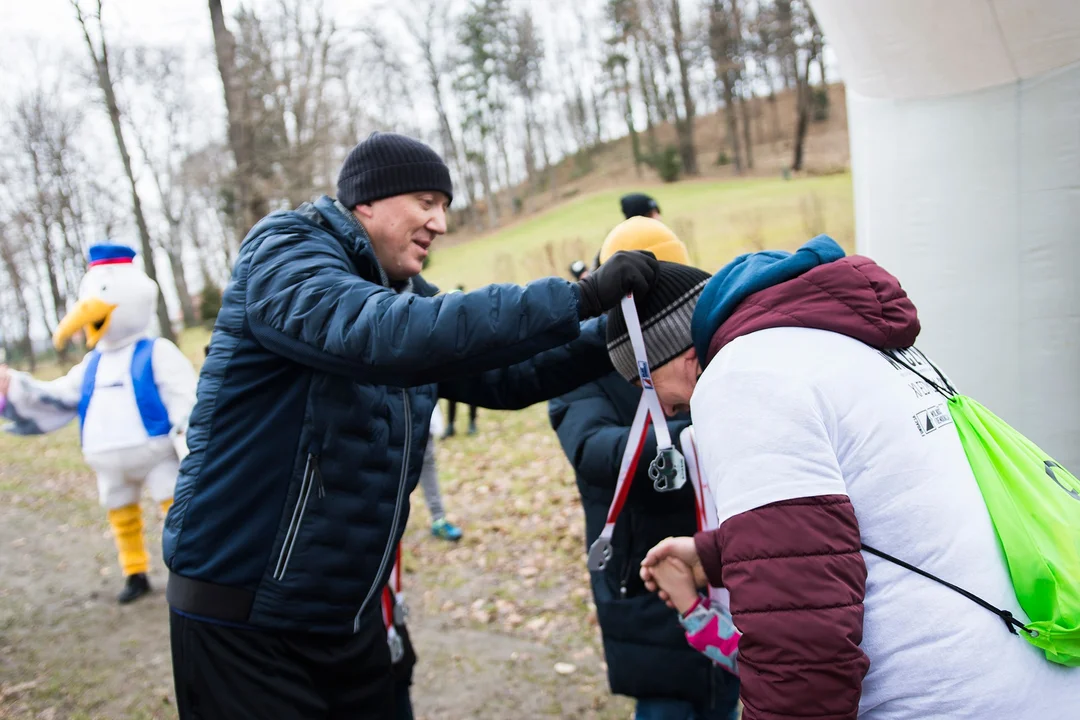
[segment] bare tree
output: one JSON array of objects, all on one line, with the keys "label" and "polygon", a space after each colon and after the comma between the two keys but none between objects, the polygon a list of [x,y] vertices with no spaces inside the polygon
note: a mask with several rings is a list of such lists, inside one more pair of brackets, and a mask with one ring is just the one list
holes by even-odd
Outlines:
[{"label": "bare tree", "polygon": [[484,191],[490,228],[498,224],[499,211],[494,190],[493,173],[497,171],[491,157],[499,152],[496,139],[497,130],[503,125],[506,109],[506,98],[503,86],[506,77],[505,62],[508,55],[509,4],[507,0],[474,0],[460,20],[458,39],[463,55],[453,84],[465,113],[463,125],[463,146],[466,160],[474,164]]},{"label": "bare tree", "polygon": [[740,62],[737,52],[735,37],[735,23],[728,0],[711,0],[709,12],[709,45],[714,64],[715,72],[724,107],[727,144],[731,152],[731,160],[737,173],[741,173],[744,167],[740,140],[737,123],[736,90],[739,79]]},{"label": "bare tree", "polygon": [[[788,47],[794,48],[792,55],[795,65],[796,99],[796,118],[792,170],[799,171],[803,169],[805,141],[809,125],[813,99],[809,75],[811,66],[822,46],[821,34],[809,4],[804,0],[797,5],[791,4],[794,11],[790,16]],[[799,36],[808,38],[802,47],[798,42]]]},{"label": "bare tree", "polygon": [[544,156],[544,165],[547,165],[547,154],[541,128],[536,120],[536,106],[542,78],[542,66],[544,54],[543,43],[530,11],[524,8],[512,21],[511,55],[508,62],[508,79],[523,101],[525,138],[524,159],[530,193],[536,191],[538,172],[538,152]]},{"label": "bare tree", "polygon": [[[38,261],[37,267],[44,272],[49,302],[43,302],[43,320],[51,333],[65,310],[68,297],[72,294],[64,268],[62,248],[56,241],[57,218],[58,210],[54,176],[49,161],[49,145],[55,141],[55,133],[66,133],[66,121],[60,109],[50,101],[42,91],[38,90],[25,95],[17,102],[11,127],[11,133],[19,148],[22,161],[24,188],[32,194],[21,200],[9,195],[5,203],[21,234],[28,239]],[[13,184],[6,189],[9,194],[15,188]]]},{"label": "bare tree", "polygon": [[[4,312],[5,322],[10,318],[15,320],[20,332],[20,336],[17,345],[21,350],[20,354],[26,358],[31,372],[35,369],[35,357],[32,346],[31,325],[31,317],[26,298],[26,288],[21,269],[24,262],[19,259],[18,246],[9,233],[6,225],[0,225],[0,266],[3,270],[14,309],[14,313]],[[9,342],[5,332],[5,346]]]},{"label": "bare tree", "polygon": [[[91,17],[96,20],[98,35],[98,44],[91,39],[90,31],[80,5],[80,0],[70,0],[74,9],[96,72],[99,87],[103,95],[126,177],[130,185],[134,216],[139,234],[145,269],[148,276],[157,283],[157,273],[154,265],[153,248],[143,211],[130,156],[127,147],[121,122],[121,115],[110,72],[108,50],[101,17],[102,0],[97,0],[97,10]],[[164,298],[159,285],[157,310],[161,336],[174,342],[176,338],[172,328]]]},{"label": "bare tree", "polygon": [[672,48],[678,67],[682,97],[682,112],[676,115],[676,129],[679,140],[679,147],[683,172],[689,175],[698,175],[698,170],[693,133],[694,128],[695,108],[690,88],[689,67],[685,45],[680,5],[680,0],[670,0],[670,19],[672,30]]},{"label": "bare tree", "polygon": [[256,151],[254,139],[255,133],[249,94],[237,67],[237,43],[235,35],[227,28],[220,0],[208,0],[218,68],[223,86],[227,117],[227,132],[228,142],[235,164],[235,192],[234,211],[239,219],[236,224],[237,242],[241,240],[251,226],[269,212],[269,201],[260,188],[256,176]]},{"label": "bare tree", "polygon": [[738,60],[738,77],[740,88],[738,95],[744,134],[744,148],[747,169],[753,169],[754,165],[753,156],[753,145],[751,131],[750,104],[748,100],[753,98],[753,83],[748,74],[746,59],[747,50],[745,38],[743,32],[743,10],[741,6],[741,0],[730,0],[731,4],[732,24],[732,36]]},{"label": "bare tree", "polygon": [[439,40],[451,24],[448,15],[448,7],[439,0],[425,0],[423,15],[426,21],[419,23],[405,22],[420,51],[423,68],[438,118],[438,133],[444,156],[457,175],[463,182],[465,203],[471,213],[479,223],[479,215],[473,212],[473,201],[476,196],[475,179],[470,164],[463,161],[449,117],[447,99],[443,89],[442,78],[449,74],[451,64],[449,54]]},{"label": "bare tree", "polygon": [[610,75],[611,87],[618,99],[631,141],[631,147],[636,171],[641,177],[641,166],[644,160],[639,136],[636,127],[631,86],[631,75],[630,66],[633,49],[633,39],[638,23],[637,3],[633,0],[608,0],[605,8],[607,20],[611,27],[611,33],[607,40],[608,52],[605,62],[605,68]]},{"label": "bare tree", "polygon": [[[183,260],[183,225],[190,206],[190,197],[180,178],[183,160],[191,150],[191,121],[182,56],[174,49],[166,48],[157,50],[141,49],[136,58],[135,73],[139,88],[152,99],[152,110],[137,123],[133,123],[131,129],[157,190],[161,214],[166,223],[167,234],[158,244],[168,258],[185,327],[194,326],[197,320]],[[143,129],[154,128],[153,138]]]}]

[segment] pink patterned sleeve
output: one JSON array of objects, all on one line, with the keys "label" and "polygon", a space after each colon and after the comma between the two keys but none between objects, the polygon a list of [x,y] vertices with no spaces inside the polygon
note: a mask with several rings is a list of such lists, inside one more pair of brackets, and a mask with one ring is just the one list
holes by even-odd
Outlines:
[{"label": "pink patterned sleeve", "polygon": [[699,597],[697,603],[685,614],[680,616],[680,621],[686,633],[687,640],[691,646],[708,657],[716,664],[737,676],[738,672],[737,658],[740,634],[733,624],[730,613],[716,605],[710,606],[705,597]]}]

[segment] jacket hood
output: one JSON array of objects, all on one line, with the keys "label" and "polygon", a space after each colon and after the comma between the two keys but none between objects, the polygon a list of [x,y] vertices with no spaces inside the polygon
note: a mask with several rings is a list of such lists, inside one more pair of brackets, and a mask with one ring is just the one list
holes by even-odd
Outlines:
[{"label": "jacket hood", "polygon": [[794,253],[783,251],[766,251],[742,255],[717,272],[703,290],[692,319],[692,334],[698,357],[704,365],[712,337],[742,301],[755,293],[797,277],[817,266],[844,258],[845,252],[832,238],[819,234]]},{"label": "jacket hood", "polygon": [[703,367],[724,347],[737,338],[759,330],[780,327],[804,327],[831,331],[849,336],[879,350],[911,347],[915,342],[921,328],[916,309],[897,279],[870,259],[862,256],[851,256],[816,266],[797,277],[748,295],[713,332],[704,355]]}]

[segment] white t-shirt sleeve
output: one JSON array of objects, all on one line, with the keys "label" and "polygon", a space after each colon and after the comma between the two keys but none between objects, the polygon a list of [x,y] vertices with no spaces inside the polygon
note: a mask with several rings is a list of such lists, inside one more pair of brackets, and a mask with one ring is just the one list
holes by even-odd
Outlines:
[{"label": "white t-shirt sleeve", "polygon": [[837,494],[848,495],[830,434],[830,426],[836,425],[827,406],[808,381],[767,371],[738,370],[732,371],[717,368],[715,373],[703,373],[692,399],[691,409],[702,468],[714,492],[719,524],[736,515],[772,503],[795,498]]}]

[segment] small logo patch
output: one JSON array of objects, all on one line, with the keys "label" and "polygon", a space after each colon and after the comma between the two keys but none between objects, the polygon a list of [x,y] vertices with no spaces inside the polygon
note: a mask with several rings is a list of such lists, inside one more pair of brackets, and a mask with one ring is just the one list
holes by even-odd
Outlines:
[{"label": "small logo patch", "polygon": [[925,436],[938,429],[939,427],[952,424],[952,418],[947,408],[943,403],[919,412],[912,416],[921,435]]},{"label": "small logo patch", "polygon": [[642,361],[638,361],[639,376],[641,381],[642,387],[644,388],[653,389],[653,384],[647,363]]}]

